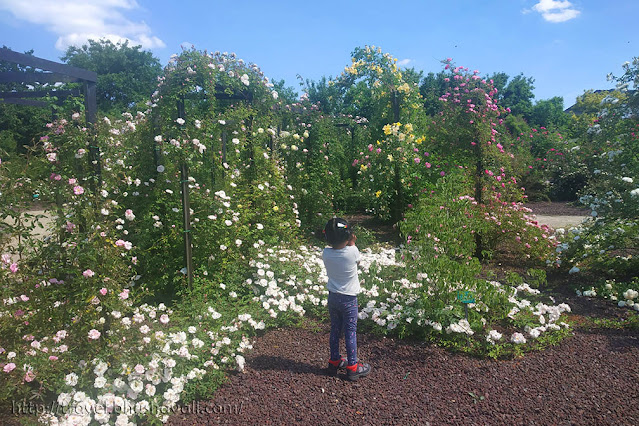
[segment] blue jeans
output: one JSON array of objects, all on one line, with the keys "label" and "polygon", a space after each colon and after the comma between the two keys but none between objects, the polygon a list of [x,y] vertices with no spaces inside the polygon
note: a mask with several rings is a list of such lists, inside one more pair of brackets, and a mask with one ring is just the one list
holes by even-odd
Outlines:
[{"label": "blue jeans", "polygon": [[348,361],[348,365],[355,365],[357,362],[357,337],[356,337],[358,313],[358,305],[357,296],[346,295],[338,293],[329,292],[328,301],[328,307],[331,320],[331,329],[329,342],[330,346],[330,360],[340,360],[339,344],[342,332],[344,333]]}]

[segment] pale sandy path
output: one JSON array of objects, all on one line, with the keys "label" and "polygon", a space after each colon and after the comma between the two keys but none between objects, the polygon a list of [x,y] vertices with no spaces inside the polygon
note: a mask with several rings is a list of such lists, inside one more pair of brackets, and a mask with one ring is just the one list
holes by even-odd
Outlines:
[{"label": "pale sandy path", "polygon": [[537,220],[540,224],[544,224],[550,227],[555,229],[564,228],[568,228],[576,226],[581,224],[584,220],[588,219],[588,216],[572,215],[536,215]]},{"label": "pale sandy path", "polygon": [[[43,229],[37,226],[33,229],[32,233],[36,238],[41,239],[51,234],[51,228],[56,218],[50,214],[50,211],[47,215],[44,210],[30,210],[25,213],[35,216],[40,215],[44,215],[46,216],[38,221],[43,225]],[[16,249],[18,245],[18,238],[14,236],[8,243],[5,249]],[[13,225],[16,221],[12,218],[8,218],[4,221]],[[18,254],[12,254],[12,260],[17,262],[18,258]],[[30,221],[35,221],[35,218],[26,219]]]}]

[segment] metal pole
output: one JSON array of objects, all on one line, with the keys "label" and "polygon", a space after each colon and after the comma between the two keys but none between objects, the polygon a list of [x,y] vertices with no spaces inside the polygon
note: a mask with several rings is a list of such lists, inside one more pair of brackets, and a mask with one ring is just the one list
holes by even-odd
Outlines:
[{"label": "metal pole", "polygon": [[193,278],[192,240],[190,221],[190,206],[188,182],[188,167],[186,163],[181,163],[181,184],[182,194],[183,216],[183,229],[184,235],[185,257],[189,290],[192,290]]},{"label": "metal pole", "polygon": [[[393,208],[393,218],[394,222],[400,222],[403,210],[404,197],[400,174],[399,163],[395,160],[394,167],[394,184],[396,195],[396,199]],[[400,121],[400,107],[397,92],[393,90],[391,96],[391,103],[393,111],[394,119],[396,123]]]},{"label": "metal pole", "polygon": [[89,147],[89,154],[88,158],[90,162],[90,166],[94,171],[94,180],[96,185],[94,191],[101,187],[101,158],[99,146],[97,144],[97,139],[95,125],[97,114],[97,89],[96,82],[86,81],[84,84],[84,94],[85,116],[86,122],[90,125],[91,133],[91,139]]},{"label": "metal pole", "polygon": [[[188,166],[184,160],[180,166],[181,180],[182,203],[183,209],[183,225],[185,253],[185,263],[186,263],[188,287],[191,291],[193,282],[193,270],[192,247],[192,242],[190,212],[190,206],[188,180]],[[177,101],[178,118],[184,118],[185,114],[184,98]]]},{"label": "metal pole", "polygon": [[[226,163],[226,159],[227,139],[227,131],[223,129],[222,134],[222,164]],[[222,171],[222,177],[224,181],[225,175],[225,170],[223,166]]]},{"label": "metal pole", "polygon": [[[476,161],[475,190],[474,196],[478,206],[483,206],[482,187],[483,161],[482,142],[479,132],[477,132],[477,138],[475,147]],[[475,252],[474,254],[477,259],[481,261],[483,260],[483,245],[482,236],[479,230],[475,230],[474,240],[475,238]]]}]

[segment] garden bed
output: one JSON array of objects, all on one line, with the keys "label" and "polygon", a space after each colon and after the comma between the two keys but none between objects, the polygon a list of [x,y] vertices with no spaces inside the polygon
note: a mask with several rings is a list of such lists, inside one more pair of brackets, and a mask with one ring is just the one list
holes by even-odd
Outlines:
[{"label": "garden bed", "polygon": [[268,332],[257,340],[247,360],[246,372],[232,375],[228,383],[219,389],[213,400],[199,403],[199,412],[181,413],[172,416],[168,424],[175,425],[214,424],[277,424],[297,422],[323,424],[427,424],[572,424],[577,418],[580,424],[638,424],[639,412],[636,402],[639,392],[639,373],[630,367],[639,363],[639,331],[598,328],[577,328],[574,335],[555,347],[511,361],[480,360],[460,354],[453,354],[430,344],[404,341],[359,333],[360,356],[374,367],[371,376],[356,383],[326,375],[325,369],[329,328],[324,324],[314,329],[284,329]]},{"label": "garden bed", "polygon": [[578,418],[580,424],[638,424],[639,412],[636,401],[639,396],[639,374],[631,367],[639,362],[639,328],[627,324],[635,312],[619,309],[612,302],[576,296],[570,282],[574,277],[551,275],[550,294],[559,302],[566,302],[573,308],[569,318],[575,334],[553,347],[512,360],[493,361],[452,352],[428,343],[385,337],[365,332],[359,332],[359,357],[373,366],[371,376],[354,383],[347,381],[344,376],[332,377],[325,370],[329,330],[327,323],[307,323],[304,327],[272,330],[257,339],[247,359],[245,373],[233,373],[211,401],[202,401],[172,416],[169,425],[217,424],[276,424],[296,422],[326,424],[470,424],[571,424]]}]

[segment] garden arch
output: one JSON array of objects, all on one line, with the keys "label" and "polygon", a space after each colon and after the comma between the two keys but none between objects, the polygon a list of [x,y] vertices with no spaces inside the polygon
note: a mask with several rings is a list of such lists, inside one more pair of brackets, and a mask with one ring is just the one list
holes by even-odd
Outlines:
[{"label": "garden arch", "polygon": [[[180,162],[180,168],[181,198],[183,218],[184,248],[184,257],[188,289],[192,289],[194,268],[193,263],[193,247],[191,229],[191,207],[188,182],[189,174],[189,168],[187,162]],[[187,94],[177,98],[176,107],[177,118],[187,119],[185,102],[196,100],[205,100],[209,97],[219,100],[234,100],[245,101],[249,103],[253,103],[253,94],[248,91],[235,91],[228,93],[222,85],[216,85],[214,93],[196,92]],[[225,161],[226,155],[228,134],[225,129],[222,133],[222,149],[223,161]],[[154,160],[156,167],[159,165],[160,155],[158,148],[154,149]]]}]

